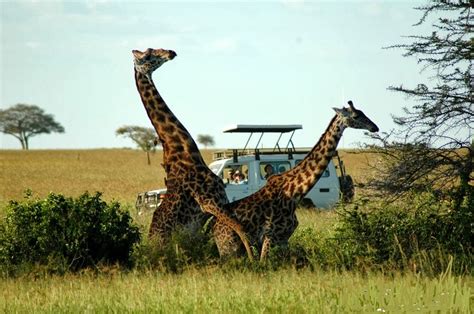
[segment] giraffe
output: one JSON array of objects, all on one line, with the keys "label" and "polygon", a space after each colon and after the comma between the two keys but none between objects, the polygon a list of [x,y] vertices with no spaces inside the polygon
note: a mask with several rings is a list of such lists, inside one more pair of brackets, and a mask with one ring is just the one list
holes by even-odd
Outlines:
[{"label": "giraffe", "polygon": [[147,113],[161,141],[164,153],[163,162],[166,174],[165,180],[169,197],[165,198],[161,205],[154,212],[150,229],[150,235],[159,234],[164,241],[175,226],[191,224],[197,226],[202,225],[207,217],[202,213],[207,213],[216,217],[218,222],[226,226],[238,235],[244,246],[250,259],[252,259],[252,252],[246,235],[242,226],[230,213],[223,210],[224,206],[228,201],[225,191],[225,186],[221,179],[207,167],[194,140],[186,129],[169,108],[159,93],[152,79],[152,73],[163,64],[176,56],[176,52],[169,50],[148,48],[145,52],[133,49],[135,77],[136,85]]},{"label": "giraffe", "polygon": [[[235,214],[237,218],[245,227],[251,243],[260,249],[260,260],[264,260],[267,255],[271,245],[286,245],[298,224],[295,212],[297,204],[316,183],[321,176],[335,152],[339,141],[346,128],[365,129],[371,132],[378,132],[378,127],[361,111],[356,109],[351,101],[348,101],[349,107],[341,109],[333,108],[336,112],[329,125],[316,144],[302,162],[289,171],[269,177],[266,185],[252,195],[229,204],[225,206]],[[214,226],[213,230],[220,252],[226,255],[235,255],[240,249],[240,244],[227,226],[217,222]]]}]

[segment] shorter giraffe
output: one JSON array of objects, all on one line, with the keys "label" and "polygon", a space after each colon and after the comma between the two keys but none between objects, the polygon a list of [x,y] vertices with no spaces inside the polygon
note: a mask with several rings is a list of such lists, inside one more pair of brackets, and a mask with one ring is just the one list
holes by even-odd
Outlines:
[{"label": "shorter giraffe", "polygon": [[[247,197],[226,205],[229,210],[235,214],[237,218],[244,226],[252,244],[257,246],[260,251],[260,259],[263,260],[267,255],[271,245],[287,245],[288,241],[298,224],[295,212],[297,204],[316,183],[321,176],[335,152],[339,141],[346,128],[366,129],[371,132],[378,132],[378,127],[361,111],[356,109],[351,101],[348,101],[349,108],[335,109],[336,113],[326,130],[317,143],[303,161],[287,172],[269,177],[267,184],[255,193]],[[227,226],[217,222],[214,227],[214,233],[220,251],[227,255],[237,254],[241,245],[233,233]]]},{"label": "shorter giraffe", "polygon": [[155,49],[148,48],[145,52],[133,50],[136,85],[148,115],[155,129],[162,144],[164,152],[164,166],[167,177],[166,184],[169,195],[155,211],[150,229],[150,235],[157,231],[166,237],[174,227],[180,224],[201,224],[206,216],[196,213],[198,204],[203,212],[215,216],[219,222],[225,225],[238,234],[246,249],[248,256],[252,260],[252,252],[243,227],[230,213],[223,210],[224,206],[228,201],[225,191],[225,186],[221,179],[210,170],[205,163],[196,144],[190,134],[166,104],[158,92],[152,79],[152,73],[166,62],[175,58],[176,54],[173,50]]}]

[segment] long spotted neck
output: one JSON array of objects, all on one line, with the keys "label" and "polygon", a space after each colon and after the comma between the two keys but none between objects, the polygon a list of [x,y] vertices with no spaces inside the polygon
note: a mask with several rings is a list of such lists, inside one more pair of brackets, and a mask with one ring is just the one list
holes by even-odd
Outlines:
[{"label": "long spotted neck", "polygon": [[167,105],[159,93],[152,80],[148,77],[135,69],[135,79],[137,88],[149,118],[153,125],[156,131],[164,149],[164,160],[165,164],[170,161],[168,159],[172,155],[180,155],[190,157],[191,155],[194,163],[204,163],[197,146],[189,133],[183,125],[177,118]]},{"label": "long spotted neck", "polygon": [[316,183],[322,175],[335,152],[339,141],[342,136],[343,132],[346,127],[339,115],[336,115],[331,121],[329,125],[317,143],[303,161],[291,170],[283,174],[282,174],[285,184],[282,192],[288,197],[299,199],[303,197]]}]

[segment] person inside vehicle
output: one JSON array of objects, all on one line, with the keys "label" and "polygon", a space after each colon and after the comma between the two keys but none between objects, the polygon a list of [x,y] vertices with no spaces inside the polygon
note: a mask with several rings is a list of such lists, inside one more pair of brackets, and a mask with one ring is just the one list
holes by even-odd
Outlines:
[{"label": "person inside vehicle", "polygon": [[227,183],[233,183],[234,177],[234,170],[232,169],[230,169],[227,177]]},{"label": "person inside vehicle", "polygon": [[265,173],[265,174],[264,178],[267,179],[272,175],[274,174],[274,172],[273,168],[271,164],[267,164],[264,169]]},{"label": "person inside vehicle", "polygon": [[245,182],[245,176],[238,170],[234,172],[233,177],[233,181],[231,181],[235,184],[241,184]]},{"label": "person inside vehicle", "polygon": [[286,170],[287,169],[283,166],[281,166],[277,169],[279,169],[279,172],[280,174],[285,172]]}]

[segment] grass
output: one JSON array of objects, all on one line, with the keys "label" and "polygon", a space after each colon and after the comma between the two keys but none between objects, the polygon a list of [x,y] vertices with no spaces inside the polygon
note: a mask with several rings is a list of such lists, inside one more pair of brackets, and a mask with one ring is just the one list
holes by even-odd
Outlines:
[{"label": "grass", "polygon": [[[372,178],[375,174],[374,169],[370,166],[380,161],[381,156],[377,155],[377,153],[365,150],[357,149],[347,149],[345,150],[338,150],[339,155],[343,161],[346,168],[348,174],[351,175],[354,180],[355,185],[358,186],[365,183]],[[360,187],[359,190],[360,193]]]},{"label": "grass", "polygon": [[152,156],[152,166],[146,165],[146,154],[133,150],[91,150],[79,151],[54,150],[40,151],[0,151],[0,158],[7,166],[3,168],[1,178],[7,182],[2,183],[1,197],[2,201],[21,198],[24,190],[28,187],[41,197],[52,191],[72,196],[76,196],[87,190],[91,192],[102,191],[105,197],[123,202],[132,202],[138,191],[155,188],[158,184],[157,178],[163,178],[163,169],[159,166],[159,160],[157,155]]},{"label": "grass", "polygon": [[[147,165],[146,156],[142,151],[126,149],[99,149],[95,150],[33,150],[29,151],[13,150],[0,150],[0,205],[6,203],[12,199],[22,199],[25,189],[30,189],[40,197],[44,197],[52,191],[70,196],[77,196],[86,191],[92,192],[99,191],[103,192],[105,200],[116,200],[123,203],[134,204],[138,192],[160,188],[164,188],[164,170],[161,166],[162,158],[162,150],[151,155],[151,166]],[[356,183],[363,181],[367,173],[366,158],[373,158],[372,154],[360,153],[354,153],[357,151],[342,151],[341,154],[345,162],[348,173],[352,175]],[[206,162],[211,163],[213,150],[201,149],[202,155]]]},{"label": "grass", "polygon": [[[162,161],[162,151],[151,155],[151,166],[147,165],[146,153],[137,150],[123,149],[100,149],[98,150],[33,150],[29,151],[9,150],[0,150],[0,204],[12,199],[21,199],[25,189],[29,189],[42,198],[52,191],[70,196],[78,196],[87,190],[91,192],[100,191],[104,192],[104,199],[117,201],[133,204],[138,192],[164,187],[164,169],[159,165]],[[212,157],[212,152],[203,150],[203,155],[209,162]]]},{"label": "grass", "polygon": [[291,269],[263,273],[228,271],[209,267],[204,269],[190,269],[179,275],[162,274],[154,272],[126,273],[114,273],[113,269],[107,274],[97,275],[85,273],[81,275],[67,275],[63,277],[50,277],[39,280],[23,279],[0,281],[0,312],[48,312],[52,313],[73,312],[148,312],[171,313],[201,313],[210,312],[243,313],[281,312],[286,313],[370,313],[382,312],[403,313],[426,312],[453,313],[469,313],[472,289],[467,282],[453,276],[441,276],[437,278],[420,278],[414,275],[387,277],[376,275],[363,276],[355,273],[347,273],[298,271]]}]

